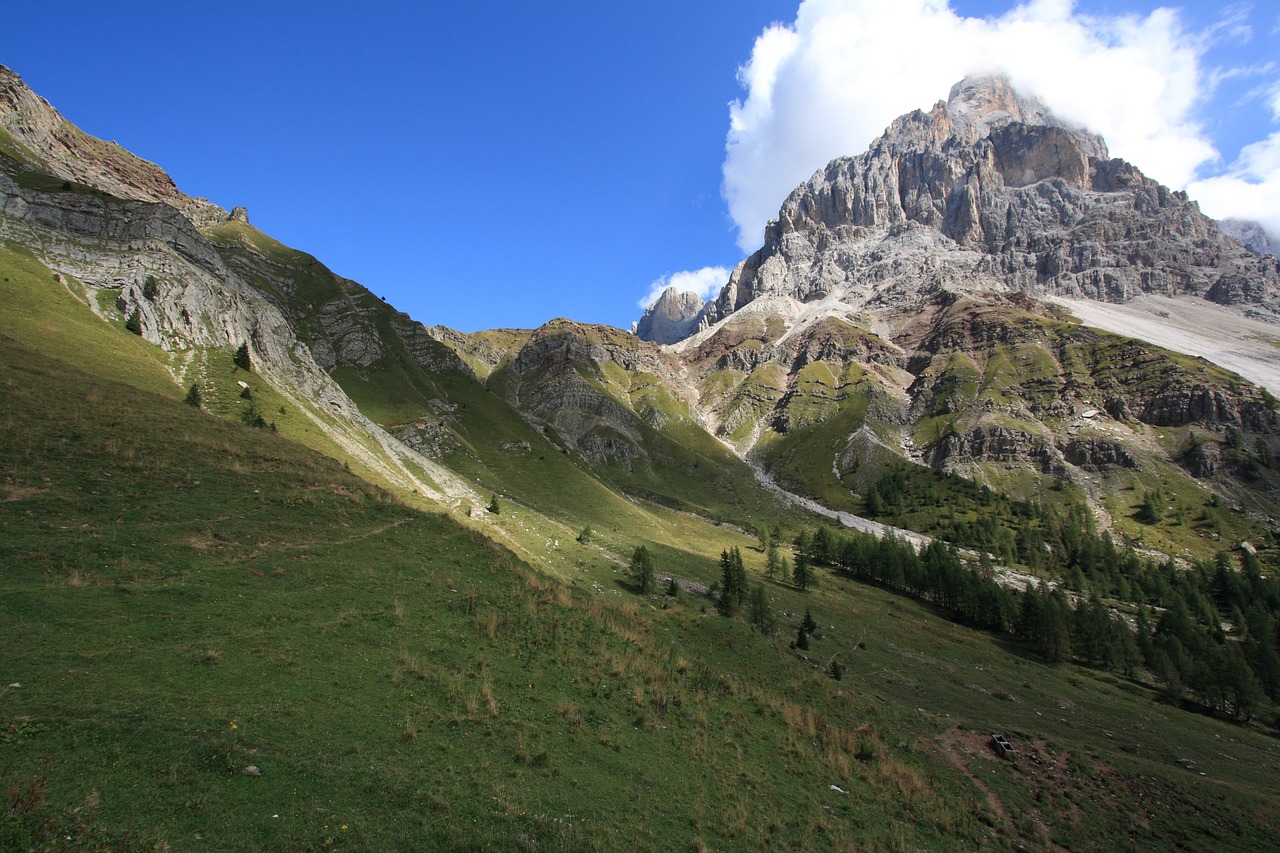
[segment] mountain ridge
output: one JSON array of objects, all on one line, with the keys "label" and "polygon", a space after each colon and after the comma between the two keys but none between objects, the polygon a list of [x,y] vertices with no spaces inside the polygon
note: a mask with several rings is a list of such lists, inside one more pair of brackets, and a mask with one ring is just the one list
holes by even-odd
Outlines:
[{"label": "mountain ridge", "polygon": [[[513,847],[751,849],[1157,846],[1264,847],[1277,826],[1273,733],[1280,699],[1277,404],[1265,391],[1208,362],[1082,325],[1059,305],[948,271],[950,257],[980,255],[918,221],[885,227],[879,245],[905,239],[939,286],[893,285],[902,258],[879,258],[886,298],[852,305],[834,290],[763,293],[677,345],[662,347],[619,329],[555,318],[534,329],[467,333],[421,323],[236,216],[199,227],[170,201],[128,198],[43,171],[26,148],[0,149],[0,383],[16,401],[0,421],[0,548],[6,554],[0,652],[14,681],[4,693],[3,781],[18,805],[0,825],[0,846],[27,849],[61,842],[154,850],[195,837],[211,849]],[[986,745],[992,731],[1015,741],[1022,761],[1002,762]],[[821,256],[839,240],[815,247],[813,268],[845,273]],[[831,218],[828,234],[866,240]],[[970,112],[966,132],[992,131]]]},{"label": "mountain ridge", "polygon": [[739,264],[721,293],[707,304],[696,324],[702,331],[764,294],[784,294],[806,303],[831,295],[849,308],[901,306],[944,289],[1013,291],[1124,302],[1144,293],[1187,294],[1275,319],[1280,308],[1280,262],[1244,250],[1183,194],[1163,187],[1126,162],[1110,159],[1103,139],[1065,125],[1034,100],[1015,92],[1003,77],[965,79],[928,112],[918,110],[898,118],[862,155],[837,158],[792,192],[766,230],[764,247]]}]

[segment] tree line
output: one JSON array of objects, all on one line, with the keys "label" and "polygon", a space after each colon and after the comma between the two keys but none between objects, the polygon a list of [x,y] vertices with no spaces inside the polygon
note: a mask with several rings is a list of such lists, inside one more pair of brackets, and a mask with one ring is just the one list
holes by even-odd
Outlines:
[{"label": "tree line", "polygon": [[[975,560],[963,560],[956,548],[935,539],[919,551],[905,541],[855,532],[837,532],[823,526],[795,537],[796,558],[930,603],[964,624],[1014,636],[1029,644],[1048,662],[1068,661],[1118,671],[1130,677],[1154,679],[1171,701],[1191,701],[1209,709],[1246,720],[1280,696],[1280,580],[1265,576],[1256,555],[1245,551],[1239,564],[1232,553],[1222,552],[1215,562],[1183,568],[1139,557],[1132,549],[1116,547],[1108,535],[1092,532],[1081,515],[1069,514],[1070,523],[1058,530],[1043,562],[1063,577],[1079,576],[1093,592],[1069,595],[1064,585],[1038,584],[1018,592],[998,583],[994,563],[984,551]],[[1103,603],[1104,593],[1115,603]]]}]

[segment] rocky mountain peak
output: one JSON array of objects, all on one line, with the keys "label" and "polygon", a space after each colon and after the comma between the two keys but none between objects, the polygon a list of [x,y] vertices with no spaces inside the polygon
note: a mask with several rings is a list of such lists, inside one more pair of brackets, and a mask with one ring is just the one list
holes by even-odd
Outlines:
[{"label": "rocky mountain peak", "polygon": [[1199,297],[1249,313],[1280,317],[1280,263],[1250,251],[1224,234],[1187,196],[1156,183],[1126,161],[1110,158],[1105,141],[1054,116],[1040,101],[1018,92],[1003,77],[971,77],[953,85],[947,101],[901,116],[862,155],[837,158],[792,192],[766,230],[764,247],[740,264],[719,296],[704,307],[694,329],[708,328],[762,296],[784,296],[802,303],[826,302],[834,314],[883,309],[908,309],[942,292],[1012,292],[1127,302],[1142,294]]},{"label": "rocky mountain peak", "polygon": [[945,104],[941,104],[950,120],[955,138],[971,141],[990,136],[1001,128],[1014,124],[1036,127],[1045,127],[1068,131],[1076,144],[1086,156],[1098,159],[1109,159],[1107,148],[1101,137],[1070,125],[1054,115],[1042,101],[1016,91],[1004,75],[968,76],[952,86]]},{"label": "rocky mountain peak", "polygon": [[705,303],[700,296],[691,291],[679,292],[673,287],[668,287],[645,312],[636,327],[636,335],[643,340],[665,345],[683,340],[696,330],[699,317]]}]

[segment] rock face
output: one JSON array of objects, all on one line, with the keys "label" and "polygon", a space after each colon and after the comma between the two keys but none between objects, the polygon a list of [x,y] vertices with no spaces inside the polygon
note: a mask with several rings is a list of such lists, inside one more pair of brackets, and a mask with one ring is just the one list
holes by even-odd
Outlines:
[{"label": "rock face", "polygon": [[192,198],[180,192],[169,175],[157,166],[134,155],[117,145],[89,136],[67,121],[45,100],[37,95],[10,69],[0,65],[0,129],[10,137],[25,154],[31,165],[43,172],[69,182],[95,188],[122,199],[137,201],[166,203],[178,210],[198,228],[225,222],[230,216],[226,210],[204,199]]},{"label": "rock face", "polygon": [[784,295],[806,304],[829,297],[852,309],[905,307],[944,291],[1012,291],[1126,302],[1141,294],[1190,295],[1280,316],[1280,261],[1248,251],[1226,235],[1186,195],[1161,186],[1124,161],[1110,159],[1103,139],[1058,121],[1042,105],[1013,91],[1004,79],[987,77],[958,82],[945,103],[900,117],[863,155],[836,159],[791,194],[767,229],[763,248],[740,264],[717,299],[707,305],[697,323],[704,329],[765,295]]},{"label": "rock face", "polygon": [[[108,321],[137,315],[140,336],[169,353],[170,369],[180,387],[203,380],[212,350],[230,352],[247,343],[256,374],[349,454],[391,481],[424,494],[440,496],[442,482],[453,488],[452,477],[368,420],[298,336],[294,308],[270,290],[273,281],[285,289],[298,287],[298,271],[266,257],[235,256],[196,228],[229,224],[227,211],[182,195],[162,171],[71,126],[5,69],[0,69],[0,130],[11,140],[27,140],[50,157],[38,159],[24,142],[27,158],[20,162],[0,151],[0,238],[28,248],[91,309]],[[401,314],[389,326],[402,332],[403,351],[425,358],[435,355],[465,370],[454,355]],[[342,282],[310,258],[306,276]],[[314,335],[317,356],[331,340]],[[357,286],[348,282],[347,302],[355,301]],[[359,291],[388,312],[395,312],[359,287]],[[364,324],[376,323],[371,311],[361,317]],[[409,456],[426,478],[404,463]],[[241,218],[234,227],[250,228]]]},{"label": "rock face", "polygon": [[1280,256],[1280,238],[1268,233],[1262,225],[1253,221],[1234,219],[1227,219],[1219,222],[1219,226],[1224,233],[1237,239],[1247,247],[1259,253],[1276,257]]},{"label": "rock face", "polygon": [[694,292],[678,293],[674,287],[667,287],[657,301],[646,310],[636,328],[636,335],[643,340],[661,344],[672,344],[687,337],[696,330],[700,313],[705,302]]}]

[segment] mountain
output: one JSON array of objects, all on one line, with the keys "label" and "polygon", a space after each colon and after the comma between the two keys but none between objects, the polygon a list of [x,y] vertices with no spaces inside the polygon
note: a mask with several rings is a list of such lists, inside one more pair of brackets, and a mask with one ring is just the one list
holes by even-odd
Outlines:
[{"label": "mountain", "polygon": [[[0,848],[153,849],[196,842],[211,849],[593,849],[1266,847],[1277,829],[1274,741],[1280,689],[1276,401],[1264,389],[1210,361],[1079,322],[1068,306],[1147,310],[1144,322],[1174,338],[1179,318],[1263,324],[1274,308],[1274,265],[1220,234],[1189,203],[1106,156],[1103,141],[1065,125],[999,80],[966,80],[945,105],[901,118],[869,153],[837,161],[791,195],[764,246],[711,302],[664,293],[637,334],[567,319],[469,334],[421,323],[250,224],[248,214],[184,196],[160,168],[81,132],[6,69],[0,71],[0,347],[0,565],[0,780],[9,794]],[[989,748],[991,731],[1009,736],[1021,758],[1006,762]],[[660,590],[644,593],[630,574],[646,555]]]},{"label": "mountain", "polygon": [[[793,489],[856,513],[883,465],[907,461],[961,474],[1022,496],[1046,493],[1064,480],[1081,488],[1098,514],[1127,535],[1140,536],[1115,496],[1139,483],[1176,478],[1194,491],[1221,493],[1266,515],[1271,477],[1251,454],[1269,456],[1278,428],[1274,397],[1227,371],[1160,346],[1182,346],[1197,337],[1171,321],[1170,308],[1202,329],[1235,328],[1226,338],[1249,349],[1229,363],[1264,381],[1276,375],[1264,320],[1274,320],[1280,301],[1280,264],[1227,236],[1184,195],[1161,186],[1124,161],[1110,159],[1103,139],[1064,123],[999,77],[962,80],[934,109],[903,115],[861,155],[836,159],[791,193],[765,234],[765,246],[739,265],[720,294],[684,323],[689,335],[669,348],[687,367],[709,428]],[[1235,429],[1250,452],[1222,466],[1184,449],[1208,435],[1223,441]],[[1091,322],[1155,342],[1123,337],[1080,325],[1062,306],[1089,306]],[[676,297],[663,294],[663,312],[670,313]],[[1129,305],[1151,312],[1134,321]]]},{"label": "mountain", "polygon": [[696,330],[704,304],[703,299],[693,292],[680,293],[673,287],[667,287],[659,297],[644,313],[635,328],[635,334],[643,340],[664,344],[675,343],[687,337]]},{"label": "mountain", "polygon": [[1263,226],[1256,222],[1237,219],[1227,219],[1219,222],[1219,226],[1224,233],[1237,239],[1246,246],[1261,254],[1276,256],[1280,253],[1280,241],[1271,234],[1267,232]]}]

